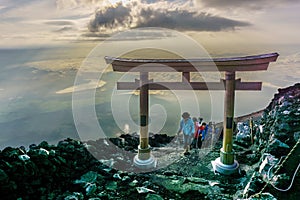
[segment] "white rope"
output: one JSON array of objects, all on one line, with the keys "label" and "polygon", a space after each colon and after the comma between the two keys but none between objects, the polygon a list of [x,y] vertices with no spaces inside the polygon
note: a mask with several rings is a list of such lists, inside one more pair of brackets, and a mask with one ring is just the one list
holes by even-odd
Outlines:
[{"label": "white rope", "polygon": [[291,182],[289,187],[286,189],[277,188],[274,184],[270,182],[270,186],[271,185],[276,189],[279,191],[285,192],[291,189],[292,186],[295,178],[300,166],[300,162],[298,165],[298,166],[295,171]]},{"label": "white rope", "polygon": [[[262,189],[257,193],[250,196],[250,198],[253,197],[259,197],[267,186],[269,184],[275,188],[276,189],[280,191],[288,191],[292,186],[295,176],[297,173],[298,172],[300,163],[299,163],[297,168],[293,176],[292,181],[289,187],[286,189],[285,190],[278,188],[272,184],[271,184],[269,180],[266,183]],[[274,174],[276,174],[283,165],[285,162],[294,151],[299,143],[300,143],[300,137],[297,142],[292,149],[288,154],[283,161],[278,167],[278,168],[275,172]],[[267,175],[268,176],[270,171],[270,170],[269,168]],[[280,160],[278,163],[280,163],[280,162],[282,158],[282,156]],[[252,178],[253,177],[251,177],[250,182]],[[267,177],[268,179],[270,178],[269,177]],[[271,169],[273,167],[272,165]]]}]

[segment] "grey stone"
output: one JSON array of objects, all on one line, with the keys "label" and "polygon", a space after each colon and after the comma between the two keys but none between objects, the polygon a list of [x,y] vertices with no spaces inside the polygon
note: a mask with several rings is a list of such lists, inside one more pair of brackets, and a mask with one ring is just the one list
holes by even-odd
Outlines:
[{"label": "grey stone", "polygon": [[145,198],[145,200],[163,200],[163,198],[159,195],[155,194],[151,194],[149,193]]},{"label": "grey stone", "polygon": [[156,191],[147,188],[145,187],[136,187],[136,189],[138,192],[139,193],[146,193],[153,192],[153,193]]},{"label": "grey stone", "polygon": [[263,193],[258,196],[251,197],[245,200],[277,200],[272,194],[268,193]]},{"label": "grey stone", "polygon": [[285,148],[290,148],[288,145],[283,142],[281,142],[281,141],[277,139],[273,139],[269,145],[270,148],[276,148],[280,147]]},{"label": "grey stone", "polygon": [[281,123],[279,126],[279,131],[284,131],[288,132],[292,129],[291,128],[288,123]]},{"label": "grey stone", "polygon": [[99,193],[96,195],[99,197],[106,197],[107,196],[107,192],[105,191],[103,191]]},{"label": "grey stone", "polygon": [[117,182],[111,181],[110,181],[106,183],[105,188],[106,190],[115,191],[117,188]]},{"label": "grey stone", "polygon": [[[157,175],[157,176],[153,181],[158,184],[164,187],[168,190],[183,194],[189,191],[199,191],[200,193],[207,194],[209,193],[209,184],[203,185],[202,185],[199,183],[194,183],[190,182],[186,183],[185,182],[187,179],[183,177],[179,176],[173,176],[172,178],[161,175]],[[197,181],[200,181],[200,179],[197,179]]]},{"label": "grey stone", "polygon": [[96,184],[94,183],[87,183],[85,186],[85,190],[87,195],[89,196],[94,194],[96,192],[97,188]]},{"label": "grey stone", "polygon": [[284,155],[286,155],[289,151],[290,147],[286,144],[275,138],[272,139],[272,140],[266,148],[266,152],[271,154],[277,157]]},{"label": "grey stone", "polygon": [[300,131],[296,132],[294,134],[294,140],[297,141],[300,139]]},{"label": "grey stone", "polygon": [[122,181],[125,181],[130,180],[130,177],[128,176],[124,176],[122,179]]},{"label": "grey stone", "polygon": [[117,173],[113,175],[113,178],[122,180],[122,179],[118,173]]},{"label": "grey stone", "polygon": [[83,200],[84,198],[83,194],[78,192],[73,192],[72,194],[65,197],[64,200]]},{"label": "grey stone", "polygon": [[133,180],[130,184],[129,182],[129,186],[133,187],[137,185],[138,181],[137,180]]},{"label": "grey stone", "polygon": [[285,115],[289,115],[290,113],[290,111],[286,110],[285,109],[282,113]]},{"label": "grey stone", "polygon": [[201,183],[205,184],[209,182],[206,180],[207,179],[196,177],[187,177],[187,180],[191,182],[197,183]]},{"label": "grey stone", "polygon": [[75,183],[77,184],[84,183],[94,183],[96,180],[98,175],[97,173],[93,171],[90,171],[85,174],[81,176],[80,180],[75,180],[74,184]]},{"label": "grey stone", "polygon": [[6,183],[9,179],[7,174],[6,174],[4,170],[0,169],[0,184]]},{"label": "grey stone", "polygon": [[47,156],[49,155],[49,151],[43,148],[40,148],[38,151],[39,156],[40,155]]},{"label": "grey stone", "polygon": [[247,184],[243,191],[243,196],[251,196],[251,195],[256,193],[260,191],[258,190],[260,190],[262,186],[263,187],[264,182],[260,179],[260,174],[258,172],[254,172],[252,175],[252,176],[250,180]]},{"label": "grey stone", "polygon": [[25,154],[21,155],[19,155],[18,158],[23,161],[25,161],[30,160],[30,156],[29,156]]}]

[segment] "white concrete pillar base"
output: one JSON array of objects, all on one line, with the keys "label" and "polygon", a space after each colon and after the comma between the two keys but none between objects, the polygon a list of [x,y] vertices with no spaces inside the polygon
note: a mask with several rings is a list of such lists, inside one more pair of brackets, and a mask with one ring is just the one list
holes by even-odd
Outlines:
[{"label": "white concrete pillar base", "polygon": [[220,157],[215,160],[216,161],[211,161],[214,171],[215,172],[217,172],[223,175],[226,175],[239,174],[239,164],[235,159],[234,162],[232,165],[227,165],[222,163],[220,159]]},{"label": "white concrete pillar base", "polygon": [[146,160],[143,160],[139,159],[138,155],[137,154],[134,158],[134,162],[133,160],[135,166],[141,169],[151,169],[156,167],[157,162],[153,155],[150,155],[150,158]]}]

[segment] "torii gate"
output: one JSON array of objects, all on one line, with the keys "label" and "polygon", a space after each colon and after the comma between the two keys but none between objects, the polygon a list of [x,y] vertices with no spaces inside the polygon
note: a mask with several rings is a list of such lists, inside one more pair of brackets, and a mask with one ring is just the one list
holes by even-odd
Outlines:
[{"label": "torii gate", "polygon": [[[223,134],[223,145],[220,151],[220,157],[212,161],[214,170],[222,174],[231,174],[237,172],[239,166],[238,162],[234,160],[233,143],[233,130],[234,108],[235,90],[261,90],[262,82],[243,82],[239,79],[235,80],[235,71],[252,71],[267,70],[270,62],[275,62],[279,54],[277,53],[264,54],[252,56],[225,58],[203,59],[134,59],[110,57],[105,57],[106,63],[111,64],[114,71],[121,72],[140,72],[140,80],[135,80],[135,82],[117,82],[117,90],[140,90],[140,143],[138,153],[134,159],[134,164],[138,167],[145,169],[152,168],[155,164],[155,159],[151,154],[148,142],[149,141],[148,128],[149,103],[148,99],[149,95],[149,90],[225,90]],[[190,82],[190,72],[203,72],[214,71],[225,72],[225,79],[218,82]],[[153,80],[149,80],[149,72],[182,72],[182,82],[153,82]]]}]

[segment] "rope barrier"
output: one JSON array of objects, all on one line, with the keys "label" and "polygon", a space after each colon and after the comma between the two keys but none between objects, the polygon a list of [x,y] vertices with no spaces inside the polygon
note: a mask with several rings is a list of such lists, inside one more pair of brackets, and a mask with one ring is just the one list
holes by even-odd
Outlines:
[{"label": "rope barrier", "polygon": [[300,167],[300,163],[299,163],[297,168],[294,173],[292,180],[288,188],[286,189],[282,189],[275,186],[274,184],[270,183],[271,186],[277,190],[283,192],[285,192],[291,189],[292,186],[296,175]]},{"label": "rope barrier", "polygon": [[[289,153],[285,158],[281,164],[279,165],[277,169],[274,173],[273,177],[271,179],[273,178],[276,173],[280,170],[283,165],[287,160],[292,153],[293,153],[300,142],[300,137],[297,142]],[[268,178],[268,182],[266,182],[264,186],[260,191],[260,192],[257,193],[250,196],[250,198],[253,197],[260,197],[262,193],[266,188],[269,184],[274,187],[270,182]],[[300,163],[299,163],[297,168],[295,172],[294,173],[291,184],[290,185],[286,190],[287,191],[291,188],[295,177],[299,169]],[[278,187],[279,191],[281,191],[280,188],[279,189]],[[275,189],[277,189],[276,187]]]}]

